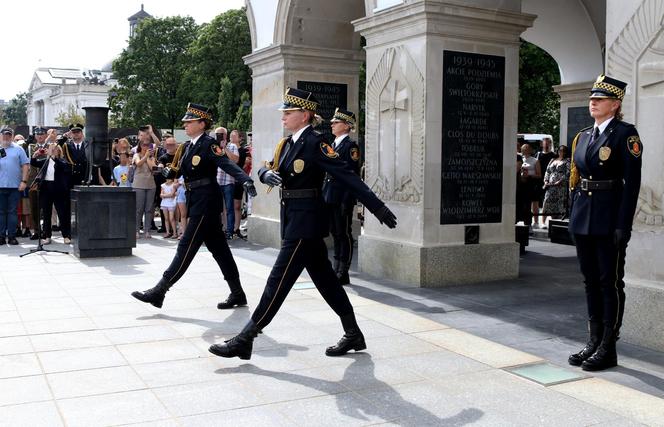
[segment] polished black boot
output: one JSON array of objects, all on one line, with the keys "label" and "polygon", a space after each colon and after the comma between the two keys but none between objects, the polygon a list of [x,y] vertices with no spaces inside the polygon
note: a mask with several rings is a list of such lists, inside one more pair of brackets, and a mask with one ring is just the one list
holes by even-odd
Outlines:
[{"label": "polished black boot", "polygon": [[603,370],[617,366],[616,337],[617,334],[611,329],[605,328],[601,342],[594,354],[584,361],[581,366],[584,371],[598,371]]},{"label": "polished black boot", "polygon": [[580,352],[570,355],[568,359],[568,363],[573,366],[581,366],[583,362],[595,353],[602,339],[603,331],[603,324],[600,322],[589,322],[589,330],[590,338],[586,345]]},{"label": "polished black boot", "polygon": [[132,296],[141,301],[147,303],[151,304],[158,308],[162,307],[166,292],[169,290],[172,285],[167,283],[165,279],[162,278],[156,286],[152,288],[142,292],[138,291],[132,292]]},{"label": "polished black boot", "polygon": [[341,285],[348,285],[350,284],[349,273],[350,264],[342,263],[341,263],[338,270],[337,271],[337,276]]},{"label": "polished black boot", "polygon": [[246,296],[242,288],[239,277],[235,279],[229,279],[227,280],[231,293],[226,300],[220,302],[217,306],[218,309],[228,309],[247,305],[247,301]]},{"label": "polished black boot", "polygon": [[346,354],[351,350],[360,351],[366,349],[366,345],[364,337],[357,324],[354,313],[349,314],[341,317],[342,325],[345,333],[336,345],[327,348],[325,354],[328,356],[340,356]]},{"label": "polished black boot", "polygon": [[224,342],[224,344],[216,344],[209,347],[209,352],[221,357],[227,358],[238,357],[244,360],[250,360],[253,346],[253,340],[260,331],[252,319],[247,324],[238,335]]}]

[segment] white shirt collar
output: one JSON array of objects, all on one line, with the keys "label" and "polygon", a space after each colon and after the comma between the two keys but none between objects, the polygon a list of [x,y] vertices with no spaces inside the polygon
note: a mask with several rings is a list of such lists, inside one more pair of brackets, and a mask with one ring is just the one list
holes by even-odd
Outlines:
[{"label": "white shirt collar", "polygon": [[196,137],[191,139],[191,144],[192,146],[196,144],[196,143],[204,133],[202,133]]},{"label": "white shirt collar", "polygon": [[300,137],[305,130],[311,126],[309,125],[306,126],[298,131],[294,134],[292,136],[292,140],[293,142],[297,142]]},{"label": "white shirt collar", "polygon": [[[599,128],[599,132],[601,135],[604,131],[606,129],[613,118],[614,117],[610,117],[610,118],[601,123],[601,124],[593,126]],[[594,133],[594,128],[593,131]]]},{"label": "white shirt collar", "polygon": [[345,138],[350,134],[348,134],[347,133],[335,138],[334,143],[335,147]]}]

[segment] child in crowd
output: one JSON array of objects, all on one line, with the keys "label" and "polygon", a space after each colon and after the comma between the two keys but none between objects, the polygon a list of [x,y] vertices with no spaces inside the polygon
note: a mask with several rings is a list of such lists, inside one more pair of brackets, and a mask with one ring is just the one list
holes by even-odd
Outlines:
[{"label": "child in crowd", "polygon": [[113,175],[111,185],[121,187],[131,187],[131,182],[129,182],[129,154],[126,152],[122,152],[118,154],[119,158],[120,164],[113,169]]},{"label": "child in crowd", "polygon": [[167,234],[163,237],[168,238],[177,238],[177,233],[175,220],[176,200],[176,185],[173,179],[168,179],[165,183],[161,184],[161,208],[164,214],[164,224]]},{"label": "child in crowd", "polygon": [[187,212],[186,195],[184,183],[184,178],[180,177],[178,181],[176,202],[177,204],[177,211],[179,218],[179,223],[180,231],[177,238],[181,239],[182,235],[187,224]]}]

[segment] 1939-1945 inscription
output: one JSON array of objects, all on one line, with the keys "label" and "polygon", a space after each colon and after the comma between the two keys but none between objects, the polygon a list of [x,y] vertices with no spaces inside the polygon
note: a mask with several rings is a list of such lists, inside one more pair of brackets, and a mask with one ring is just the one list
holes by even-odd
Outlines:
[{"label": "1939-1945 inscription", "polygon": [[[324,120],[323,124],[316,129],[327,135],[332,135],[329,121],[332,117],[336,108],[347,109],[347,85],[343,84],[322,82],[298,81],[297,88],[311,92],[320,103],[317,112]],[[332,136],[332,140],[335,138]]]},{"label": "1939-1945 inscription", "polygon": [[504,98],[505,70],[505,57],[450,51],[444,51],[443,62],[442,164],[441,201],[440,224],[490,223],[501,222],[502,210]]}]

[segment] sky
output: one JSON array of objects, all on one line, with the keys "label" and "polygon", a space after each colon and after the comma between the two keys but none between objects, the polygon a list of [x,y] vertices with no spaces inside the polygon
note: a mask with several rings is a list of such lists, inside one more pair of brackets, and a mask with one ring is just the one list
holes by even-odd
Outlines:
[{"label": "sky", "polygon": [[2,24],[0,31],[3,37],[2,60],[0,67],[0,99],[8,101],[18,93],[27,91],[35,70],[40,67],[52,67],[98,69],[119,55],[126,46],[129,33],[128,17],[139,11],[143,2],[145,11],[155,17],[162,17],[178,15],[191,16],[200,24],[207,22],[224,11],[244,7],[244,0],[199,0],[192,2],[177,0],[112,0],[106,1],[74,0],[13,0],[2,2]]}]

